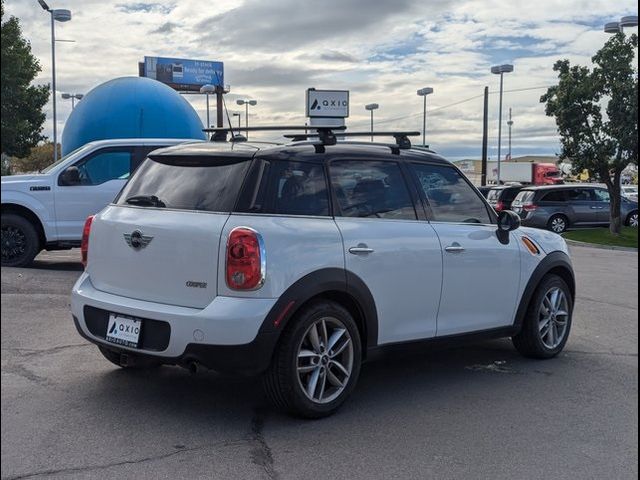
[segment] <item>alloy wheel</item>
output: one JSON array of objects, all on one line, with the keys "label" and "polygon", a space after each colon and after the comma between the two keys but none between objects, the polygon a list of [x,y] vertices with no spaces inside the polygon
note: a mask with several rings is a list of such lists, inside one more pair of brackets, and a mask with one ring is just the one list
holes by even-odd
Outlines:
[{"label": "alloy wheel", "polygon": [[564,340],[568,329],[569,313],[569,303],[566,295],[561,288],[555,287],[547,292],[543,299],[539,314],[538,329],[541,341],[547,349],[553,350],[559,346]]},{"label": "alloy wheel", "polygon": [[354,351],[352,339],[345,325],[335,317],[324,317],[315,321],[306,331],[302,338],[297,350],[296,366],[299,385],[307,398],[315,403],[326,404],[336,399],[344,390],[349,382],[352,373],[354,361]]},{"label": "alloy wheel", "polygon": [[1,227],[0,238],[0,243],[1,257],[3,262],[7,262],[15,260],[23,256],[27,248],[27,243],[26,236],[22,230],[12,225],[4,225]]},{"label": "alloy wheel", "polygon": [[638,213],[635,213],[631,215],[629,219],[629,226],[634,228],[638,228]]}]

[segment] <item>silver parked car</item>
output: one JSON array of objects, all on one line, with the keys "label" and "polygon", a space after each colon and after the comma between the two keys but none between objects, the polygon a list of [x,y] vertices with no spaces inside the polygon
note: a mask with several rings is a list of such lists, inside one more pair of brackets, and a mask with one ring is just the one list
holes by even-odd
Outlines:
[{"label": "silver parked car", "polygon": [[[512,209],[521,216],[523,225],[541,228],[546,228],[557,233],[562,233],[571,227],[596,226],[607,226],[610,221],[610,196],[606,188],[589,184],[577,184],[573,185],[530,187],[521,190],[512,205]],[[638,203],[622,197],[621,214],[625,225],[638,228]]]}]

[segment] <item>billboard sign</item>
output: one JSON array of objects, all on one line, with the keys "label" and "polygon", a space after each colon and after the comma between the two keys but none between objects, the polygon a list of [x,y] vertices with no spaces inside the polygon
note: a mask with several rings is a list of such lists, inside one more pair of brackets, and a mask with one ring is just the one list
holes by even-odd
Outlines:
[{"label": "billboard sign", "polygon": [[327,90],[308,89],[306,93],[306,116],[312,118],[347,118],[349,115],[349,91]]},{"label": "billboard sign", "polygon": [[168,85],[176,90],[185,91],[199,91],[200,87],[207,84],[224,87],[224,70],[222,62],[160,57],[151,57],[145,56],[143,72],[145,77],[152,78]]}]

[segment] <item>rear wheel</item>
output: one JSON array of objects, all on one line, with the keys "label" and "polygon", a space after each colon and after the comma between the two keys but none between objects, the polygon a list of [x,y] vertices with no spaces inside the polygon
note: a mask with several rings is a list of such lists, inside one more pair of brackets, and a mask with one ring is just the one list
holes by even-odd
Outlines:
[{"label": "rear wheel", "polygon": [[1,266],[20,267],[28,266],[39,252],[41,248],[38,234],[34,226],[30,221],[19,215],[9,213],[1,215],[1,234],[0,238],[1,256]]},{"label": "rear wheel", "polygon": [[547,275],[538,287],[528,308],[521,331],[512,340],[517,350],[524,356],[543,359],[554,357],[561,352],[567,342],[572,322],[573,300],[571,291],[565,281],[557,275]]},{"label": "rear wheel", "polygon": [[138,356],[111,350],[102,346],[98,346],[99,350],[106,359],[118,367],[130,369],[150,369],[159,367],[163,364],[159,362]]},{"label": "rear wheel", "polygon": [[626,225],[633,228],[638,228],[638,210],[634,212],[630,213],[626,221]]},{"label": "rear wheel", "polygon": [[563,215],[555,215],[550,218],[548,225],[548,229],[558,234],[564,233],[569,227],[569,222],[567,218]]},{"label": "rear wheel", "polygon": [[353,391],[360,371],[361,357],[361,342],[357,326],[349,312],[340,305],[329,301],[322,301],[310,305],[292,319],[282,336],[271,364],[264,376],[263,381],[266,394],[275,406],[297,416],[308,418],[318,418],[330,415],[336,411]]}]

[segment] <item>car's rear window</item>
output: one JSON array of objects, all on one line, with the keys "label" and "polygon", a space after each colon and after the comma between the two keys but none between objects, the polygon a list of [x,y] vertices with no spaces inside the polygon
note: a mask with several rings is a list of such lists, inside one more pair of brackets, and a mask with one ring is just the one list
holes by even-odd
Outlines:
[{"label": "car's rear window", "polygon": [[158,158],[145,160],[126,185],[116,200],[117,205],[127,205],[213,212],[232,212],[250,162],[245,160],[217,158],[199,159],[201,158],[180,157]]},{"label": "car's rear window", "polygon": [[514,203],[520,203],[522,204],[527,203],[532,201],[535,195],[535,191],[529,190],[522,190],[516,197],[514,201]]},{"label": "car's rear window", "polygon": [[494,190],[490,190],[487,195],[487,199],[490,201],[493,201],[498,200],[502,191],[501,189],[492,189]]}]

